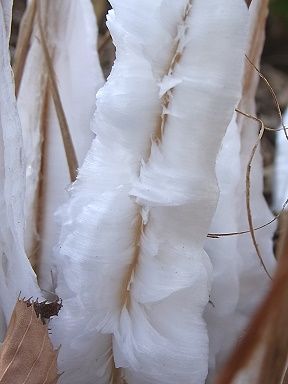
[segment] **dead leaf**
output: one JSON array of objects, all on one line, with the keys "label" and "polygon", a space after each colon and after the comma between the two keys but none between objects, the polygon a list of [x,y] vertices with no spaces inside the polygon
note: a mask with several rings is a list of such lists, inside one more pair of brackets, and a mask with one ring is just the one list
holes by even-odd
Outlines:
[{"label": "dead leaf", "polygon": [[5,339],[0,350],[0,384],[57,384],[59,376],[57,372],[57,359],[58,351],[55,351],[49,338],[47,325],[43,325],[41,318],[37,318],[33,305],[28,306],[24,300],[18,300],[13,311]]},{"label": "dead leaf", "polygon": [[44,324],[45,324],[47,320],[54,316],[58,316],[59,311],[62,307],[62,300],[58,298],[55,301],[49,302],[46,300],[39,302],[38,299],[34,301],[30,299],[27,300],[23,299],[27,306],[33,306],[37,317],[40,317],[43,323]]}]

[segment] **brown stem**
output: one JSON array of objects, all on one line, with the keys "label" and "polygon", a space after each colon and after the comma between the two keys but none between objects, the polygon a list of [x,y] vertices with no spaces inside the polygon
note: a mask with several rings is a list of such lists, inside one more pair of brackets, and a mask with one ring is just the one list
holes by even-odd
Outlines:
[{"label": "brown stem", "polygon": [[39,2],[37,13],[39,27],[42,46],[44,54],[46,64],[48,72],[49,81],[52,97],[54,104],[60,128],[67,160],[71,182],[75,181],[77,176],[78,163],[75,150],[67,121],[61,100],[57,85],[55,72],[53,66],[51,58],[49,52],[43,27],[41,20],[40,4]]},{"label": "brown stem", "polygon": [[249,228],[251,235],[252,241],[258,257],[266,273],[271,280],[272,278],[267,269],[264,262],[260,252],[260,250],[257,243],[254,229],[250,198],[251,180],[251,173],[252,163],[257,149],[260,143],[262,137],[264,133],[265,129],[263,122],[259,119],[258,118],[249,116],[257,121],[261,124],[261,128],[256,142],[252,149],[252,151],[247,165],[246,172],[246,205],[247,213]]},{"label": "brown stem", "polygon": [[[288,322],[288,278],[282,288],[280,299],[275,298],[274,309],[271,315],[271,319],[268,325],[267,336],[265,344],[265,349],[266,349],[263,360],[258,381],[258,384],[276,384],[281,383],[286,368],[288,352],[288,330],[287,326]],[[279,267],[283,268],[286,275],[288,275],[288,231],[286,226],[285,239],[279,261]]]},{"label": "brown stem", "polygon": [[[132,262],[123,283],[124,291],[122,298],[122,305],[125,305],[129,307],[130,299],[129,286],[133,275],[138,263],[140,251],[140,244],[141,235],[144,230],[145,226],[144,226],[141,214],[141,209],[142,208],[138,207],[136,218],[135,230],[134,243],[135,250]],[[161,141],[163,134],[166,122],[167,122],[167,117],[164,112],[168,106],[170,102],[171,94],[171,89],[162,96],[162,112],[159,118],[158,123],[155,130],[154,136],[154,140]],[[181,57],[181,53],[179,52],[180,38],[176,43],[169,62],[167,68],[166,75],[172,74],[175,68]],[[188,0],[184,13],[182,22],[185,22],[188,17],[189,16],[192,2],[192,0]],[[151,144],[150,149],[150,154],[148,153],[148,157],[151,153],[152,143]]]},{"label": "brown stem", "polygon": [[263,338],[269,322],[273,325],[271,320],[279,315],[279,309],[287,299],[286,292],[288,281],[288,254],[286,256],[278,266],[276,275],[273,281],[272,286],[264,301],[252,319],[248,327],[244,336],[235,348],[218,377],[215,384],[232,384],[234,379],[241,369],[245,368],[259,345]]},{"label": "brown stem", "polygon": [[14,76],[15,88],[15,92],[16,98],[18,95],[22,78],[27,56],[29,49],[31,37],[33,29],[34,22],[36,10],[36,0],[33,0],[29,6],[22,20],[19,35],[15,53],[13,68]]}]

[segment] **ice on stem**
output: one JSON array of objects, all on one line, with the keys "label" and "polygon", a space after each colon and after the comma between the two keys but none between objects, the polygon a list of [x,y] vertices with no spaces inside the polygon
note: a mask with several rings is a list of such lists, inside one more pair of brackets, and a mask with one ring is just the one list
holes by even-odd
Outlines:
[{"label": "ice on stem", "polygon": [[12,1],[0,1],[0,85],[0,180],[0,209],[1,215],[0,238],[0,330],[0,340],[3,339],[5,328],[10,318],[11,313],[19,295],[29,297],[40,297],[40,291],[37,285],[36,277],[26,256],[24,246],[24,209],[25,187],[25,160],[23,154],[23,142],[19,117],[17,111],[9,52],[9,39],[11,15],[7,10],[12,9]]},{"label": "ice on stem", "polygon": [[[203,246],[217,204],[218,190],[215,174],[216,157],[235,106],[240,95],[244,48],[246,39],[247,10],[240,1],[229,7],[223,2],[209,2],[193,1],[185,24],[187,29],[180,46],[182,50],[171,77],[178,80],[168,94],[169,102],[165,104],[166,119],[163,125],[161,137],[153,144],[149,161],[142,166],[139,182],[132,191],[142,208],[143,230],[138,259],[131,283],[130,301],[123,312],[120,331],[115,336],[123,363],[128,383],[170,383],[205,382],[208,366],[208,337],[203,312],[209,300],[212,266]],[[233,42],[227,54],[226,46],[228,39]],[[208,36],[215,36],[212,48]],[[215,13],[210,12],[212,7]]]},{"label": "ice on stem", "polygon": [[[28,55],[18,98],[18,106],[23,129],[27,166],[26,175],[29,188],[26,195],[26,244],[27,252],[32,255],[38,252],[40,259],[40,283],[46,289],[51,290],[51,266],[52,248],[55,242],[59,231],[59,227],[54,218],[55,211],[68,199],[67,189],[70,183],[68,168],[58,120],[48,88],[47,70],[36,16],[34,22],[34,27],[30,49]],[[42,0],[37,3],[38,13],[41,9],[41,18],[56,75],[58,88],[79,164],[81,164],[94,136],[89,128],[94,109],[96,92],[104,82],[99,63],[97,51],[97,25],[92,6],[89,0],[78,1],[74,0],[58,0],[51,2]],[[40,244],[37,245],[37,230],[39,230]]]},{"label": "ice on stem", "polygon": [[[238,236],[238,248],[241,253],[241,258],[242,264],[240,276],[240,296],[237,311],[248,320],[251,315],[264,296],[271,282],[264,270],[257,255],[251,239],[251,236],[248,234],[243,236]],[[273,216],[263,195],[263,161],[259,146],[252,164],[250,193],[251,209],[254,227],[262,225],[272,220]],[[260,65],[260,59],[265,37],[265,23],[268,10],[268,1],[264,2],[260,0],[251,4],[250,11],[251,25],[254,25],[255,30],[254,34],[250,33],[250,44],[248,50],[248,56],[258,68]],[[248,162],[251,155],[251,151],[257,140],[260,126],[254,120],[248,119],[244,116],[238,115],[238,123],[241,134],[241,148],[240,155],[242,174],[245,175]],[[259,75],[251,65],[247,61],[246,65],[243,94],[239,107],[240,111],[256,116],[256,112],[255,95],[259,79]],[[256,232],[256,239],[264,264],[271,276],[275,267],[275,258],[273,254],[273,244],[272,240],[276,227],[276,222]],[[247,227],[247,215],[245,207],[246,203],[246,185],[244,176],[239,185],[239,194],[241,198],[240,214],[238,220],[239,224],[242,228]]]},{"label": "ice on stem", "polygon": [[[243,331],[249,319],[267,290],[270,280],[262,266],[254,248],[250,233],[239,235],[207,240],[205,248],[213,264],[213,281],[211,293],[211,301],[213,305],[207,305],[205,316],[208,326],[210,349],[210,363],[211,377],[216,366],[221,364]],[[246,205],[246,171],[252,149],[257,140],[260,125],[254,120],[237,113],[234,117],[225,135],[216,165],[218,183],[220,190],[220,196],[217,208],[209,232],[216,233],[235,232],[249,230]],[[252,164],[250,194],[251,192],[251,205],[254,228],[270,221],[273,217],[263,196],[263,170],[262,159],[258,148],[257,152]],[[264,39],[264,32],[267,13],[267,2],[259,1],[253,1],[249,10],[249,40],[247,50],[248,57],[255,65],[259,65]],[[242,97],[238,108],[245,113],[256,116],[255,103],[255,94],[259,78],[257,72],[247,60],[246,65]],[[272,275],[275,264],[272,248],[272,237],[276,226],[273,224],[256,232],[256,238],[266,267]]]},{"label": "ice on stem", "polygon": [[[215,368],[217,361],[218,354],[228,349],[227,344],[230,348],[235,341],[239,332],[243,325],[240,319],[236,319],[234,315],[239,298],[239,271],[241,267],[240,253],[238,247],[238,240],[237,236],[227,236],[229,237],[210,238],[205,241],[205,249],[210,259],[213,266],[213,273],[212,286],[210,296],[210,301],[206,307],[205,314],[205,319],[208,325],[209,345],[209,367],[212,373]],[[210,233],[223,233],[236,232],[240,230],[238,220],[240,209],[240,197],[238,193],[239,182],[245,175],[241,174],[240,151],[240,130],[237,123],[237,115],[235,111],[223,140],[216,164],[216,172],[220,193],[216,211],[213,217],[209,230]],[[232,322],[232,330],[227,338],[227,331]]]},{"label": "ice on stem", "polygon": [[59,361],[64,372],[63,382],[104,383],[112,377],[112,341],[115,366],[121,368],[127,383],[182,383],[191,382],[204,383],[208,367],[208,338],[203,313],[209,298],[212,266],[203,246],[216,205],[218,196],[215,168],[216,156],[240,94],[248,12],[245,3],[239,0],[228,6],[224,1],[187,1],[172,2],[163,0],[143,1],[140,6],[131,0],[125,2],[114,0],[108,19],[108,25],[116,47],[116,61],[106,84],[98,94],[95,121],[96,137],[72,188],[70,200],[62,210],[62,226],[57,255],[59,275],[57,293],[64,298],[64,307],[59,320],[55,321],[53,333],[62,345]]}]

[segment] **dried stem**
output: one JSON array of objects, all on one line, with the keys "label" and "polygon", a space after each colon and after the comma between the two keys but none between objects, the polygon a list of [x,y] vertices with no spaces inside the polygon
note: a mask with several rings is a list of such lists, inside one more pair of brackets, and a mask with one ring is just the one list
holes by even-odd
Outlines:
[{"label": "dried stem", "polygon": [[[287,328],[288,314],[287,306],[288,286],[288,237],[287,235],[284,251],[280,258],[274,280],[271,288],[264,301],[254,316],[247,330],[245,335],[228,360],[216,383],[217,384],[227,384],[232,383],[233,379],[239,371],[245,367],[263,338],[268,328],[269,330],[266,351],[266,355],[263,361],[267,363],[266,368],[262,366],[266,373],[270,377],[270,381],[265,381],[268,384],[278,384],[285,370],[288,345],[288,332]],[[274,372],[277,367],[270,362],[275,361],[275,352],[277,356],[278,363],[280,367],[278,373]],[[258,383],[264,384],[264,379],[260,372],[260,379]],[[277,375],[277,381],[271,379]],[[274,332],[278,329],[277,336]],[[278,362],[281,356],[281,364]]]},{"label": "dried stem", "polygon": [[[37,212],[36,221],[36,227],[39,234],[43,233],[44,214],[44,210],[45,204],[44,205],[45,196],[45,168],[47,156],[47,146],[45,145],[47,142],[47,136],[49,120],[48,115],[50,103],[51,99],[50,90],[48,86],[48,80],[46,76],[43,83],[43,101],[40,120],[40,125],[42,141],[41,146],[41,159],[40,174],[38,186]],[[39,278],[39,269],[41,261],[41,248],[38,244],[35,259],[36,264],[35,269],[36,274]]]},{"label": "dried stem", "polygon": [[107,30],[105,34],[99,39],[98,50],[99,55],[101,52],[105,47],[111,39],[111,35],[109,30]]},{"label": "dried stem", "polygon": [[29,48],[34,22],[36,10],[36,0],[32,0],[32,1],[27,10],[22,20],[19,35],[15,53],[15,55],[13,67],[16,97],[18,96],[24,69]]},{"label": "dried stem", "polygon": [[[143,222],[141,213],[141,209],[142,208],[138,207],[136,218],[134,242],[135,250],[132,263],[126,276],[124,280],[123,286],[125,290],[124,294],[122,298],[122,304],[129,306],[130,301],[130,297],[129,288],[130,282],[138,263],[140,248],[139,244],[141,237],[141,235],[144,230],[145,226]],[[167,118],[165,111],[169,104],[172,92],[173,91],[169,90],[161,97],[162,108],[162,112],[159,118],[158,123],[156,127],[153,139],[161,142]],[[179,49],[180,45],[180,37],[176,43],[169,62],[167,68],[166,75],[172,74],[175,68],[181,57],[181,53]],[[185,8],[182,22],[185,22],[188,17],[190,13],[192,0],[188,0]],[[151,154],[152,142],[151,140],[150,152]],[[149,158],[149,151],[148,156]]]},{"label": "dried stem", "polygon": [[271,280],[272,278],[267,269],[264,262],[262,257],[257,243],[253,224],[253,220],[251,208],[250,194],[251,184],[251,169],[253,160],[257,149],[260,143],[262,137],[265,131],[265,126],[261,119],[251,115],[243,113],[247,117],[252,119],[258,122],[261,126],[259,134],[257,140],[252,149],[250,157],[247,165],[246,172],[246,205],[248,222],[252,240],[255,249],[258,257],[267,275],[268,275]]},{"label": "dried stem", "polygon": [[72,139],[70,133],[69,128],[59,93],[56,80],[56,76],[54,70],[51,58],[49,52],[41,19],[40,4],[39,2],[37,12],[37,17],[39,26],[41,41],[48,73],[49,83],[51,90],[52,97],[56,111],[57,117],[58,119],[62,137],[68,165],[71,182],[75,181],[77,175],[78,163],[75,150]]},{"label": "dried stem", "polygon": [[271,288],[266,298],[252,319],[248,327],[244,336],[234,350],[216,381],[216,384],[229,384],[233,382],[233,380],[241,369],[245,368],[258,346],[264,335],[266,326],[271,319],[271,315],[277,312],[278,306],[277,304],[282,302],[287,297],[283,296],[284,289],[288,281],[288,270],[287,265],[281,273],[282,266],[278,265],[278,273],[275,277]]},{"label": "dried stem", "polygon": [[[271,314],[271,319],[268,325],[267,336],[265,342],[265,352],[258,381],[258,384],[276,384],[280,383],[285,375],[288,353],[288,331],[287,327],[288,321],[288,278],[283,286],[281,294],[281,299],[275,303],[276,310]],[[279,267],[282,266],[286,274],[288,274],[288,232],[286,227],[285,239],[279,260]]]}]

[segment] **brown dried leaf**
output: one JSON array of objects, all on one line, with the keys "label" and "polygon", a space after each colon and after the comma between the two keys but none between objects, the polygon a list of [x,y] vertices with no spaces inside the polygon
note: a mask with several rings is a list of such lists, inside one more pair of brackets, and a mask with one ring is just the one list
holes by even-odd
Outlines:
[{"label": "brown dried leaf", "polygon": [[33,305],[27,306],[26,302],[22,300],[18,300],[15,306],[9,325],[5,340],[0,351],[0,384],[56,384],[58,380],[59,376],[57,372],[57,359],[58,351],[53,350],[52,344],[49,338],[47,325],[43,325],[41,319],[37,318]]}]

